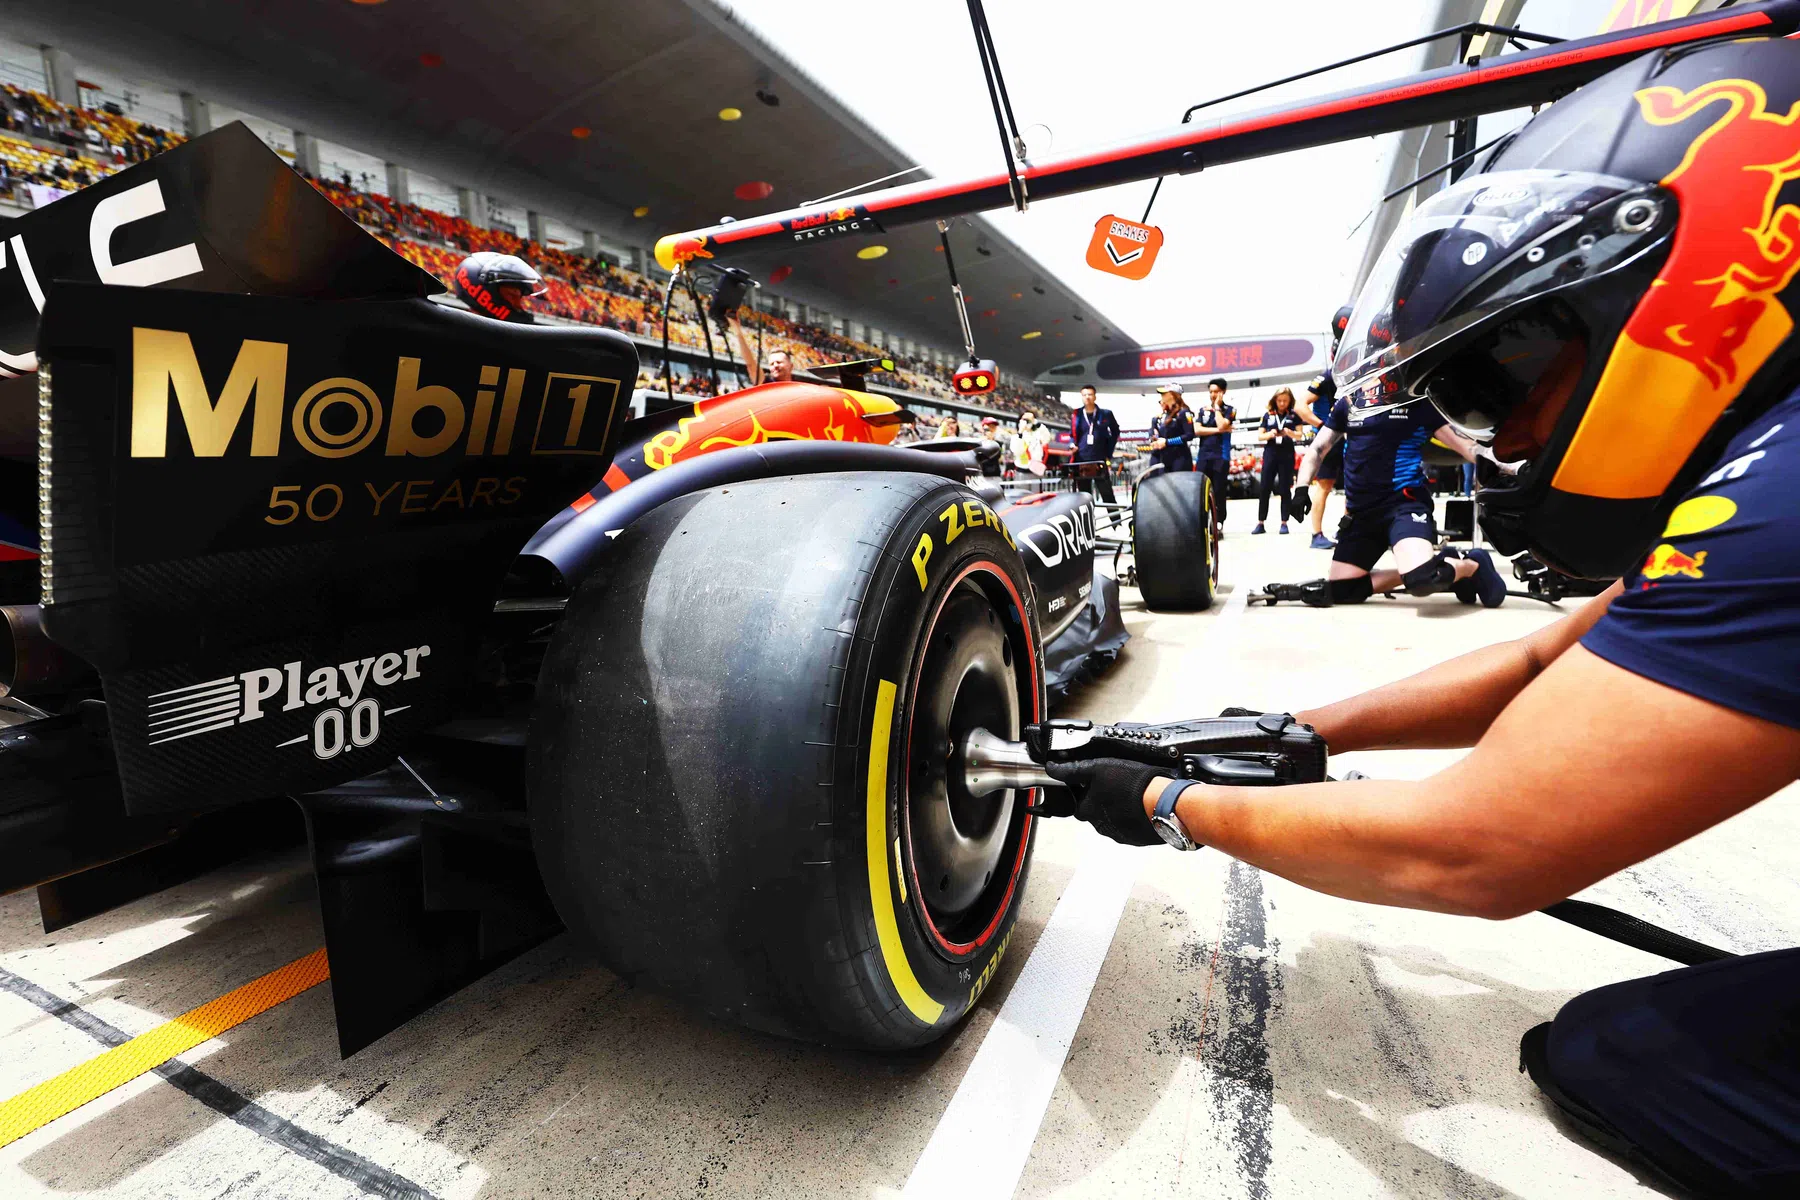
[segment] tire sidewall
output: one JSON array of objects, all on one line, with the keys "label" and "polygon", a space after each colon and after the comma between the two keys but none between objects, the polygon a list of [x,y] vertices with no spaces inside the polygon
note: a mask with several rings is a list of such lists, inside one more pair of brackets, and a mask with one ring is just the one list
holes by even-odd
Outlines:
[{"label": "tire sidewall", "polygon": [[[921,898],[911,849],[908,811],[910,716],[932,622],[959,586],[974,583],[994,600],[1013,654],[1021,724],[1044,718],[1046,707],[1041,644],[1031,584],[1017,547],[998,514],[969,490],[951,485],[920,499],[889,533],[880,566],[870,581],[856,635],[857,660],[844,697],[859,752],[841,754],[840,763],[854,763],[854,776],[839,779],[840,814],[856,814],[839,823],[840,898],[844,921],[863,950],[863,981],[872,1007],[897,1045],[928,1043],[967,1013],[990,983],[1006,953],[1027,880],[1037,820],[1024,812],[1025,794],[1016,795],[1012,820],[1017,828],[999,865],[1008,882],[994,919],[983,933],[959,949],[935,931]],[[869,834],[880,819],[880,862]]]}]

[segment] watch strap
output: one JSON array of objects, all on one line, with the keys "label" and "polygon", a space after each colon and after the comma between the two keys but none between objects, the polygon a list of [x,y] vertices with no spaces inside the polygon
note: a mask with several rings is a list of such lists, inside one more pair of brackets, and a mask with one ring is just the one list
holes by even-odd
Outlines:
[{"label": "watch strap", "polygon": [[1166,818],[1172,815],[1180,795],[1189,787],[1196,786],[1198,781],[1191,779],[1173,779],[1163,788],[1153,811],[1153,816]]}]

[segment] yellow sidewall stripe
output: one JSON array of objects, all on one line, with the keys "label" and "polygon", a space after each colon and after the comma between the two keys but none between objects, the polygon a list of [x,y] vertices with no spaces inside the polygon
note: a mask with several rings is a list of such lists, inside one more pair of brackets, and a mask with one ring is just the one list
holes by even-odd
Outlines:
[{"label": "yellow sidewall stripe", "polygon": [[944,1005],[932,998],[919,983],[908,961],[900,935],[893,899],[886,840],[888,759],[893,713],[897,690],[895,683],[881,679],[879,683],[871,732],[867,790],[866,834],[867,862],[872,904],[879,945],[890,978],[907,1010],[927,1025],[935,1024],[944,1013]]},{"label": "yellow sidewall stripe", "polygon": [[0,1103],[0,1146],[4,1146],[325,980],[329,975],[326,952],[323,948],[165,1023]]}]

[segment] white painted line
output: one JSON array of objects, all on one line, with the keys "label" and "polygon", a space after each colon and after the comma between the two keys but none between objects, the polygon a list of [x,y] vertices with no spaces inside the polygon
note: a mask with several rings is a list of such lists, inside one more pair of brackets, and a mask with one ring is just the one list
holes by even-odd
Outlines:
[{"label": "white painted line", "polygon": [[[1071,1044],[1112,941],[1147,848],[1126,847],[1091,835],[1076,871],[901,1193],[908,1200],[931,1200],[953,1196],[961,1200],[1005,1200],[1015,1192]],[[1225,638],[1246,611],[1250,587],[1237,585],[1209,631],[1210,638]]]},{"label": "white painted line", "polygon": [[1075,873],[907,1182],[902,1196],[918,1200],[957,1196],[961,1200],[1003,1200],[1015,1191],[1064,1062],[1142,862],[1143,849],[1118,845],[1093,835]]}]

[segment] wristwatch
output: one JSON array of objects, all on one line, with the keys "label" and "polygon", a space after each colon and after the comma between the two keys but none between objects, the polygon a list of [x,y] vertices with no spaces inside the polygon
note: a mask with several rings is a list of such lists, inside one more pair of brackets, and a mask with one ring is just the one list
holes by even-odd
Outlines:
[{"label": "wristwatch", "polygon": [[1166,784],[1160,795],[1151,817],[1152,826],[1165,843],[1178,850],[1187,851],[1197,850],[1198,846],[1189,835],[1174,810],[1179,796],[1189,787],[1198,786],[1197,781],[1190,779],[1175,779]]}]

